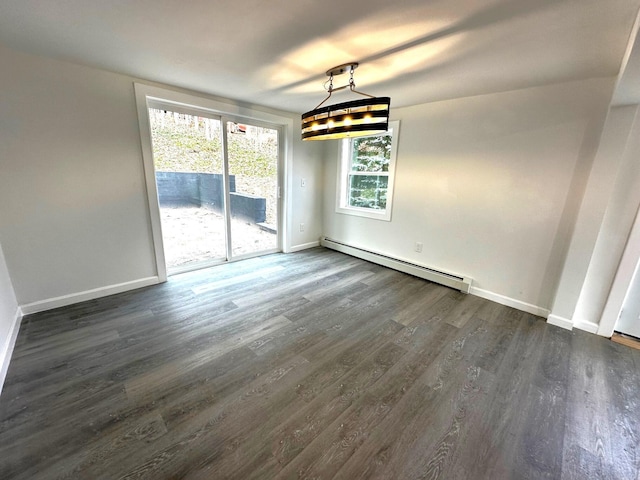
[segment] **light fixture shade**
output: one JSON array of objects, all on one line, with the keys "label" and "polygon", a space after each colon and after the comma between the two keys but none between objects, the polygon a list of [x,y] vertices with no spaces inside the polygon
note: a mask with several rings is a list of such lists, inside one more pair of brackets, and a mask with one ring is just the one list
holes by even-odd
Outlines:
[{"label": "light fixture shade", "polygon": [[347,138],[370,135],[387,131],[389,119],[390,97],[372,97],[314,109],[302,115],[302,140],[321,140]]}]

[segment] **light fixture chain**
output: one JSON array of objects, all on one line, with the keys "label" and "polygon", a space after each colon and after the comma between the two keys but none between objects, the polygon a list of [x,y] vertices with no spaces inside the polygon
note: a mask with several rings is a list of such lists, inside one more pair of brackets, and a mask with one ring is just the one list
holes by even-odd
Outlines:
[{"label": "light fixture chain", "polygon": [[333,90],[333,74],[331,74],[329,80],[329,84],[328,93],[329,91],[330,95]]},{"label": "light fixture chain", "polygon": [[355,69],[353,65],[352,65],[350,69],[350,76],[349,83],[349,87],[351,91],[354,91],[356,84],[355,86],[354,75],[354,71]]}]

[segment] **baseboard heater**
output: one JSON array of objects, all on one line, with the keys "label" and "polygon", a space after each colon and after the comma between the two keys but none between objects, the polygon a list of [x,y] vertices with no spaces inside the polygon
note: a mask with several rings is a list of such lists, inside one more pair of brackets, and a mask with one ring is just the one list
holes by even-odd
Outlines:
[{"label": "baseboard heater", "polygon": [[472,282],[471,278],[461,276],[433,269],[395,258],[379,253],[352,246],[324,237],[320,241],[322,246],[374,263],[415,276],[458,290],[464,293],[469,293]]}]

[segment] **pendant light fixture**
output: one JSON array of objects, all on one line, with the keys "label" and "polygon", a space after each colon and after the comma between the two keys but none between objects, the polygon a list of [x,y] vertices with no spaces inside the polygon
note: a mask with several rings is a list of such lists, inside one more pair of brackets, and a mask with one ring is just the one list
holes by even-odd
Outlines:
[{"label": "pendant light fixture", "polygon": [[[330,69],[326,73],[329,78],[327,91],[328,95],[315,109],[302,115],[302,140],[324,140],[363,136],[384,132],[388,130],[390,97],[376,97],[357,91],[354,79],[354,70],[358,67],[358,63],[347,63]],[[331,97],[332,93],[348,88],[352,92],[368,98],[345,102],[325,107],[321,106]],[[342,74],[348,71],[350,75],[349,84],[334,89],[333,84],[334,76]]]}]

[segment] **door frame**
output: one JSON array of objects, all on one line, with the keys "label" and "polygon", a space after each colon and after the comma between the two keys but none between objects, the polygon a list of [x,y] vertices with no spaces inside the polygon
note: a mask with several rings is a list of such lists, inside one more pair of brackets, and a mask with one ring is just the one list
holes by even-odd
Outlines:
[{"label": "door frame", "polygon": [[597,334],[607,337],[611,337],[614,332],[616,324],[621,314],[627,296],[631,287],[631,283],[635,272],[640,264],[640,209],[638,209],[621,259],[610,290],[599,325]]},{"label": "door frame", "polygon": [[[287,251],[289,243],[290,200],[288,194],[291,177],[291,153],[293,118],[275,113],[259,110],[237,103],[228,102],[134,82],[134,88],[138,118],[149,215],[150,234],[159,282],[166,282],[168,275],[162,235],[161,218],[156,180],[148,109],[151,104],[161,103],[171,107],[173,111],[188,113],[201,112],[203,116],[218,118],[222,120],[223,145],[226,145],[226,129],[227,121],[231,121],[278,129],[279,137],[278,181],[280,189],[278,208],[278,250]],[[234,257],[230,256],[227,261],[239,260],[272,252],[268,251]],[[228,201],[228,186],[225,181],[226,208],[230,208]],[[226,172],[228,172],[228,159],[225,152],[224,161]]]}]

